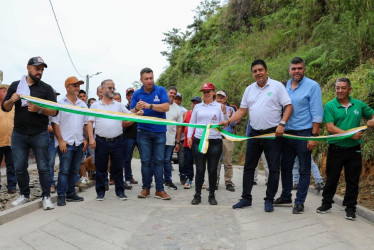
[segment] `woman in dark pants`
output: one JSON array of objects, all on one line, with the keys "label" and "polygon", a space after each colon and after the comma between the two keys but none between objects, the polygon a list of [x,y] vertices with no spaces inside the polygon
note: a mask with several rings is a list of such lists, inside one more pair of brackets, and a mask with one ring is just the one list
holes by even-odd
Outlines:
[{"label": "woman in dark pants", "polygon": [[[198,147],[203,133],[203,129],[196,129],[193,141],[192,136],[194,129],[195,128],[189,127],[187,137],[189,147],[192,147],[192,151],[195,161],[196,166],[195,187],[195,194],[191,204],[198,205],[201,201],[201,190],[204,182],[204,178],[206,167],[206,163],[207,161],[209,185],[211,187],[215,187],[217,179],[217,165],[222,152],[222,138],[220,133],[213,129],[210,130],[209,139],[209,145],[207,153],[203,154],[198,151]],[[228,119],[227,115],[224,115],[223,110],[226,111],[226,107],[214,101],[215,89],[214,85],[211,83],[205,83],[200,90],[203,92],[203,102],[195,106],[191,118],[190,123],[197,124],[217,124],[221,121]],[[217,205],[217,202],[215,198],[215,188],[209,188],[209,198],[208,200],[210,205]]]}]

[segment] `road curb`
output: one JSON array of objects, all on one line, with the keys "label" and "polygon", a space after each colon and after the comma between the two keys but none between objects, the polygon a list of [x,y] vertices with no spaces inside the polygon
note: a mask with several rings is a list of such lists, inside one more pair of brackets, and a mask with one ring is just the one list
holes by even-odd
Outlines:
[{"label": "road curb", "polygon": [[[31,202],[29,202],[20,206],[10,208],[0,212],[0,225],[2,225],[13,220],[32,212],[43,207],[41,199],[38,199]],[[78,193],[82,192],[87,189],[94,186],[95,181],[91,181],[87,186],[86,188],[76,188],[76,192]],[[51,195],[51,201],[56,204],[57,199],[57,195],[55,195],[57,194]]]}]

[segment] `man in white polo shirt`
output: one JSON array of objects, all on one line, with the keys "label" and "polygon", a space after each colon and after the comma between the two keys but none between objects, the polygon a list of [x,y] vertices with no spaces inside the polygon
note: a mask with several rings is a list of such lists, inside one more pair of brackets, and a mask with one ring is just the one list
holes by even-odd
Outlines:
[{"label": "man in white polo shirt", "polygon": [[[83,152],[87,149],[88,143],[83,137],[83,131],[86,130],[87,120],[87,116],[80,115],[62,111],[56,116],[51,118],[52,127],[55,135],[55,146],[56,146],[60,161],[60,166],[58,175],[57,194],[58,194],[57,201],[57,206],[62,206],[66,205],[65,199],[68,201],[72,201],[76,202],[83,201],[83,197],[78,196],[75,191],[75,179],[79,170]],[[67,92],[66,96],[59,100],[58,103],[61,104],[81,107],[87,109],[87,105],[77,97],[80,89],[80,85],[85,83],[73,76],[66,79],[65,86]]]},{"label": "man in white polo shirt", "polygon": [[249,136],[251,137],[275,132],[277,138],[275,140],[263,139],[251,139],[247,140],[247,144],[243,177],[243,187],[242,198],[237,204],[233,205],[234,209],[238,208],[251,207],[252,203],[252,197],[251,192],[254,180],[254,172],[262,152],[264,152],[269,168],[269,174],[267,187],[264,207],[266,212],[274,212],[273,204],[274,198],[278,188],[279,180],[280,157],[281,149],[281,141],[279,137],[283,135],[285,125],[292,113],[292,107],[290,98],[282,83],[269,78],[266,64],[261,58],[252,62],[251,67],[252,74],[256,81],[246,88],[239,110],[227,121],[219,123],[226,126],[241,119],[245,115],[248,109],[252,130]]},{"label": "man in white polo shirt", "polygon": [[[115,193],[120,200],[126,200],[127,198],[124,191],[123,168],[124,156],[123,151],[124,153],[123,135],[123,124],[132,122],[124,122],[117,120],[90,116],[88,124],[88,133],[90,146],[95,149],[96,186],[97,195],[96,200],[100,201],[104,200],[105,192],[105,181],[107,178],[107,171],[109,155],[111,160],[111,171],[115,184]],[[101,85],[103,93],[103,97],[101,100],[94,102],[91,106],[92,109],[97,109],[107,111],[130,113],[123,103],[119,103],[113,99],[115,89],[115,85],[113,81],[108,79],[103,81]],[[93,131],[93,124],[95,121],[95,131],[96,139],[94,138]]]}]

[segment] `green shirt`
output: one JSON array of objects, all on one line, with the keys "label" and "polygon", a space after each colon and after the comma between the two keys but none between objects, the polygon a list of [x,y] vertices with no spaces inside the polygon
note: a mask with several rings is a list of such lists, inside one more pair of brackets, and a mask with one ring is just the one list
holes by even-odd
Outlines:
[{"label": "green shirt", "polygon": [[[324,123],[332,123],[339,128],[343,130],[348,130],[360,126],[360,121],[362,117],[369,119],[374,115],[374,110],[366,104],[360,100],[350,97],[350,106],[347,108],[341,105],[336,98],[327,103],[324,108]],[[331,139],[326,142],[332,144],[343,147],[352,147],[360,144],[363,140],[356,140],[349,138],[341,140]]]}]

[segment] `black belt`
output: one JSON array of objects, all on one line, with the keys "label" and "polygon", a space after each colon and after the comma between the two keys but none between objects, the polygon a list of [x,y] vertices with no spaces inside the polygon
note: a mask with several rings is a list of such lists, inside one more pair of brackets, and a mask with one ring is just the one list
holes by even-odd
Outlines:
[{"label": "black belt", "polygon": [[271,127],[273,128],[269,128],[264,130],[258,130],[252,129],[255,133],[260,134],[265,134],[275,132],[277,127]]},{"label": "black belt", "polygon": [[117,140],[121,138],[122,136],[122,134],[118,136],[113,138],[108,138],[102,137],[98,135],[96,135],[96,138],[110,142],[116,141]]},{"label": "black belt", "polygon": [[329,148],[333,150],[344,151],[354,151],[361,150],[361,148],[360,144],[352,147],[344,147],[333,144],[329,144]]}]

